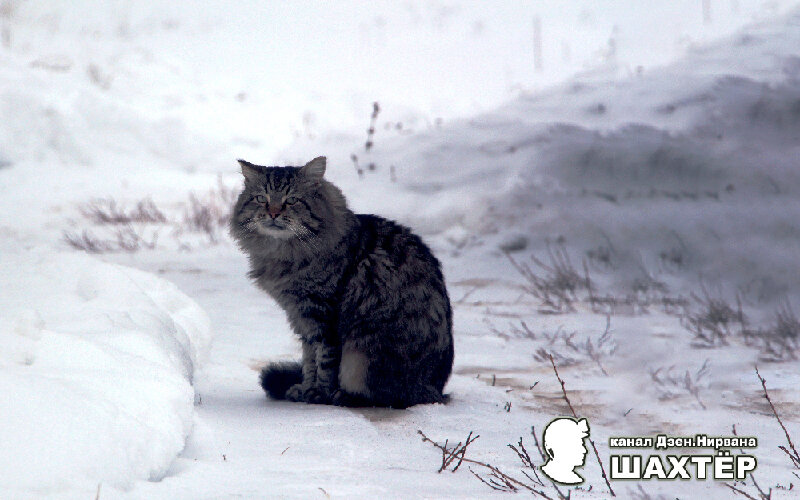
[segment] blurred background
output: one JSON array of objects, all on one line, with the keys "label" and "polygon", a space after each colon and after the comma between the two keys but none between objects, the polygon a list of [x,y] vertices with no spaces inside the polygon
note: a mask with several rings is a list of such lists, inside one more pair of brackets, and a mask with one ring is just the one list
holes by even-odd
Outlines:
[{"label": "blurred background", "polygon": [[[439,124],[490,110],[512,99],[547,89],[570,78],[624,79],[676,60],[695,47],[731,33],[746,24],[783,13],[795,4],[787,0],[681,0],[669,2],[572,1],[501,1],[487,7],[484,2],[411,1],[345,2],[240,2],[234,7],[220,0],[173,3],[101,0],[70,3],[36,0],[2,0],[3,57],[29,69],[29,78],[51,79],[50,90],[62,94],[55,101],[77,143],[88,133],[119,132],[107,121],[137,120],[170,124],[168,132],[214,138],[225,151],[258,156],[274,162],[295,139],[349,133],[364,134],[374,100],[382,104],[380,125],[402,123],[405,133],[427,131]],[[31,139],[23,144],[7,140],[5,155],[17,157],[46,153]],[[221,168],[199,152],[172,151],[191,168]],[[63,144],[62,160],[70,153],[86,160],[93,156],[91,144]],[[106,117],[102,127],[94,121],[88,103],[77,105],[76,100],[102,101],[107,108],[93,111]],[[22,87],[8,75],[6,87]],[[173,143],[171,149],[188,148],[189,144]],[[93,90],[105,98],[87,97]]]},{"label": "blurred background", "polygon": [[[443,242],[454,255],[475,251],[468,259],[481,262],[509,249],[543,252],[556,240],[574,248],[577,258],[614,271],[607,278],[623,287],[696,285],[702,277],[734,290],[747,289],[755,302],[783,300],[794,284],[797,200],[787,192],[797,187],[797,57],[791,43],[792,1],[734,0],[689,0],[674,2],[496,2],[489,8],[482,2],[242,2],[234,8],[225,2],[162,3],[114,1],[62,2],[2,0],[0,157],[5,202],[12,216],[3,229],[31,240],[75,241],[84,229],[117,251],[124,250],[89,216],[99,199],[129,207],[148,199],[172,221],[192,212],[165,237],[164,222],[125,229],[128,237],[170,250],[194,248],[192,228],[209,226],[199,214],[209,189],[237,190],[236,157],[268,165],[300,164],[320,154],[330,157],[329,178],[344,188],[354,209],[394,217]],[[230,193],[218,192],[213,217],[223,221]],[[52,232],[46,235],[30,220],[38,220]],[[497,273],[493,258],[486,272]],[[223,229],[212,240],[226,239]],[[47,192],[45,200],[30,194]]]}]

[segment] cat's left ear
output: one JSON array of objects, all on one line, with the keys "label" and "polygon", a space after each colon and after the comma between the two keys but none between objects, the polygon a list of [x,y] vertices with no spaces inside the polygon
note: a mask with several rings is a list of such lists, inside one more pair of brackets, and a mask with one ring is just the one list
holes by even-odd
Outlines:
[{"label": "cat's left ear", "polygon": [[318,181],[322,179],[326,169],[326,157],[322,156],[315,158],[301,168],[300,173],[310,180]]}]

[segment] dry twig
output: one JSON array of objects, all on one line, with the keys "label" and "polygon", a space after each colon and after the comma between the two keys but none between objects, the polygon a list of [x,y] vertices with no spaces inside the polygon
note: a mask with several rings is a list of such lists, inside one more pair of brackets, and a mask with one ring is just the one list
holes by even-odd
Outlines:
[{"label": "dry twig", "polygon": [[[568,396],[565,387],[565,383],[559,374],[554,360],[552,356],[549,357],[556,376],[561,386],[563,396],[574,418],[578,418],[576,413]],[[611,496],[617,496],[611,486],[609,481],[601,459],[600,459],[598,450],[593,440],[589,436],[589,440],[601,470],[601,474],[606,484]]]},{"label": "dry twig", "polygon": [[760,374],[757,367],[755,367],[755,371],[761,383],[764,393],[766,399],[769,404],[773,414],[784,432],[789,448],[781,445],[779,447],[790,459],[796,468],[800,469],[800,455],[797,450],[786,427],[777,412],[766,387],[766,381]]},{"label": "dry twig", "polygon": [[[470,472],[482,482],[494,490],[515,492],[521,490],[526,490],[543,498],[553,500],[549,495],[533,486],[517,479],[503,472],[494,465],[465,457],[466,450],[469,445],[479,438],[478,434],[473,437],[471,431],[464,443],[460,442],[450,449],[446,440],[443,446],[429,438],[419,429],[418,433],[423,441],[431,444],[442,452],[442,463],[438,472],[449,470],[454,473],[464,462],[484,468],[488,471],[485,478],[470,468]],[[447,469],[454,463],[453,469]]]}]

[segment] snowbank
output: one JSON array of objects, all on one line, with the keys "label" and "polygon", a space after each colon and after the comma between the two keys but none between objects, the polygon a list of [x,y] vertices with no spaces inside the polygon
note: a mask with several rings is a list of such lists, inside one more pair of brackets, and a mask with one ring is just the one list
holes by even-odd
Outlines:
[{"label": "snowbank", "polygon": [[615,284],[628,290],[642,281],[687,284],[696,289],[701,277],[731,293],[740,288],[753,303],[781,301],[800,287],[800,276],[795,272],[800,218],[798,160],[800,133],[800,70],[796,49],[800,41],[800,15],[797,11],[781,19],[755,25],[716,44],[693,49],[685,59],[666,67],[640,71],[624,81],[615,80],[614,71],[589,73],[547,92],[524,96],[488,113],[407,138],[393,139],[377,134],[372,152],[358,151],[360,164],[377,166],[360,180],[355,176],[349,155],[354,149],[334,140],[298,143],[284,154],[288,158],[303,158],[324,151],[329,155],[330,171],[358,211],[374,211],[401,219],[428,235],[443,234],[459,254],[470,252],[479,261],[504,247],[544,256],[547,244],[562,239],[578,264],[586,257],[593,270],[613,271]]},{"label": "snowbank", "polygon": [[4,400],[0,410],[0,491],[9,498],[36,495],[92,497],[100,483],[107,487],[125,488],[142,479],[159,480],[182,449],[192,426],[194,397],[192,379],[209,341],[209,322],[203,310],[170,283],[140,271],[104,263],[83,255],[67,255],[36,251],[27,253],[4,253],[0,266],[0,390]]}]

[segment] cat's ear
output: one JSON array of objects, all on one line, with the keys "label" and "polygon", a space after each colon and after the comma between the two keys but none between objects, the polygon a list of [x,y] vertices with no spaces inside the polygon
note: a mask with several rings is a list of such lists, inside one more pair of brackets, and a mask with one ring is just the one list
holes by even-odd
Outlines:
[{"label": "cat's ear", "polygon": [[242,173],[247,181],[256,182],[258,177],[261,173],[257,165],[248,162],[242,159],[237,159],[238,163],[240,164]]},{"label": "cat's ear", "polygon": [[326,169],[326,157],[321,156],[316,158],[315,158],[301,168],[300,173],[309,179],[317,181],[322,179]]}]

